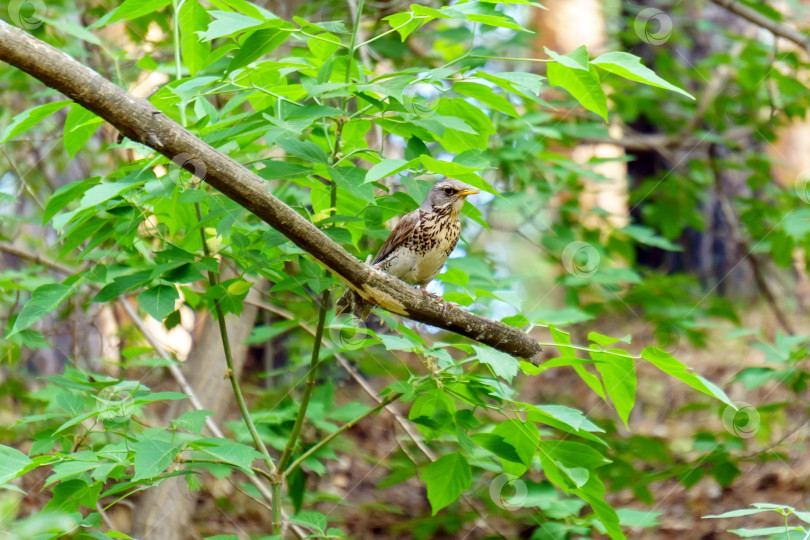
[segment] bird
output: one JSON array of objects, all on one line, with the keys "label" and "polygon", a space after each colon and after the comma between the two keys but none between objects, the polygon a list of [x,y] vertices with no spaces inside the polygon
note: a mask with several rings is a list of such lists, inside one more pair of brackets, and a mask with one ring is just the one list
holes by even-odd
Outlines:
[{"label": "bird", "polygon": [[[409,284],[420,287],[423,293],[435,296],[425,288],[437,275],[456,246],[460,233],[459,214],[467,196],[477,194],[479,190],[456,179],[445,178],[434,184],[419,208],[405,215],[394,228],[371,263],[373,267],[396,277]],[[373,306],[349,288],[336,303],[336,315],[340,315],[350,309],[361,319],[366,320]]]}]

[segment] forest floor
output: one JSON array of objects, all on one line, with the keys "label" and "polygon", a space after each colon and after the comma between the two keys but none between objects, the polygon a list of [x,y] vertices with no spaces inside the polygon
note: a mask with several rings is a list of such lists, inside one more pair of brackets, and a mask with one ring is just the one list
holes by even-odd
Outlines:
[{"label": "forest floor", "polygon": [[[616,419],[616,413],[588,388],[570,368],[553,369],[518,382],[522,402],[565,405],[579,409],[597,422],[614,425],[625,442],[636,436],[651,437],[666,445],[679,464],[700,468],[707,474],[689,489],[672,477],[648,483],[653,503],[645,504],[628,488],[618,489],[607,479],[608,501],[615,507],[660,513],[656,527],[624,529],[631,540],[705,540],[738,538],[727,530],[739,528],[777,527],[784,524],[780,515],[771,512],[729,519],[703,519],[709,515],[745,508],[756,502],[783,504],[806,511],[810,502],[810,453],[806,449],[809,433],[804,393],[797,394],[775,381],[749,392],[733,378],[745,367],[766,366],[765,353],[751,346],[751,338],[725,339],[730,326],[717,325],[700,348],[676,335],[664,347],[675,357],[727,391],[732,400],[748,403],[762,412],[759,425],[753,426],[751,437],[738,437],[728,432],[723,421],[723,407],[644,362],[638,362],[637,401],[627,429]],[[474,540],[494,537],[466,503],[451,506],[433,517],[418,473],[405,481],[385,486],[393,465],[409,468],[413,460],[422,468],[427,462],[388,413],[382,413],[358,424],[335,442],[338,459],[326,461],[326,474],[308,473],[304,509],[316,509],[329,517],[330,526],[339,527],[348,538],[385,540],[415,538]],[[196,517],[187,538],[198,539],[213,535],[234,534],[241,538],[260,537],[270,528],[267,509],[239,492],[229,480],[205,477],[197,499]],[[711,477],[711,466],[694,447],[697,433],[708,433],[740,445],[733,453],[741,473],[725,488]],[[507,538],[530,538],[539,518],[529,510],[518,510],[509,521],[489,512],[490,501],[477,500],[478,511]],[[635,353],[657,341],[651,326],[613,320],[589,323],[586,328],[614,336],[632,335],[632,344],[626,348]],[[353,381],[338,371],[333,378],[336,405],[356,401],[369,401]],[[745,314],[744,327],[760,329],[767,338],[773,340],[777,332],[769,312],[754,308]],[[633,468],[652,475],[660,473],[655,456],[634,463]],[[119,504],[109,512],[115,524],[138,518]],[[424,373],[425,368],[417,358],[402,358],[412,373]],[[757,457],[766,449],[784,454],[780,458],[764,462]],[[393,381],[382,376],[369,379],[378,391]],[[587,343],[586,335],[572,335],[574,343]],[[407,418],[408,404],[397,403],[401,415]],[[247,371],[262,371],[262,365],[248,364]],[[536,337],[547,342],[548,334],[540,329]],[[486,493],[486,485],[478,485],[476,494]],[[305,428],[303,438],[316,437]],[[776,403],[788,404],[783,407],[764,407]],[[467,517],[460,526],[458,516],[463,514]],[[542,473],[530,478],[542,482]],[[591,513],[586,505],[581,514]],[[549,346],[549,358],[556,354]]]},{"label": "forest floor", "polygon": [[[747,403],[763,412],[752,432],[741,438],[725,429],[722,406],[690,407],[694,402],[711,403],[698,393],[643,362],[638,362],[638,396],[628,429],[618,425],[619,433],[626,438],[636,435],[654,437],[664,442],[681,463],[704,469],[705,476],[689,489],[673,477],[648,484],[654,504],[643,504],[626,488],[607,495],[612,506],[660,513],[658,527],[626,529],[628,539],[688,539],[709,540],[739,537],[726,531],[738,528],[777,527],[785,523],[779,513],[769,512],[730,519],[704,519],[705,516],[749,507],[753,503],[763,502],[788,505],[806,511],[810,502],[810,452],[805,448],[808,440],[807,407],[801,396],[775,381],[749,392],[733,378],[745,367],[766,366],[765,353],[751,346],[751,339],[725,339],[730,326],[711,330],[703,348],[675,336],[665,348],[677,358],[726,390],[733,401]],[[408,538],[427,523],[410,520],[408,516],[430,516],[423,486],[416,478],[382,490],[377,485],[390,474],[380,463],[401,450],[403,432],[382,415],[375,421],[365,422],[350,431],[348,446],[358,450],[330,466],[330,474],[318,485],[321,491],[335,494],[341,504],[321,503],[320,509],[341,516],[344,531],[353,538]],[[525,381],[520,396],[527,402],[568,405],[582,410],[592,418],[616,419],[615,413],[584,385],[572,369],[557,369]],[[740,442],[740,449],[731,455],[742,458],[737,464],[741,473],[725,488],[711,476],[711,466],[693,446],[696,433],[716,433],[719,439]],[[612,336],[632,335],[631,353],[656,342],[651,328],[633,324],[601,324],[588,327]],[[745,315],[744,327],[759,329],[771,340],[776,333],[770,313],[754,309]],[[436,532],[431,538],[486,539],[485,530],[467,527],[457,531]],[[764,462],[756,457],[765,449],[784,454],[779,458]],[[357,390],[351,383],[340,390],[346,400],[357,399]],[[506,527],[519,537],[529,538],[530,527],[518,532],[513,523]],[[768,412],[763,406],[776,403],[789,403]],[[585,336],[572,336],[575,342],[586,342]],[[381,379],[375,385],[380,388],[388,383]],[[399,406],[407,418],[407,406]],[[651,475],[658,472],[645,466]],[[418,361],[411,369],[420,370]],[[800,524],[794,516],[791,523]]]}]

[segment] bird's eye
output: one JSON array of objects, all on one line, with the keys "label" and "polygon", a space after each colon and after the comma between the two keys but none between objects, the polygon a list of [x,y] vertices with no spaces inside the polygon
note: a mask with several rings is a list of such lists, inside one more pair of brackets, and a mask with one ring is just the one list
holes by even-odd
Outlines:
[{"label": "bird's eye", "polygon": [[454,192],[453,188],[447,187],[445,188],[444,189],[444,193],[448,195],[452,195]]}]

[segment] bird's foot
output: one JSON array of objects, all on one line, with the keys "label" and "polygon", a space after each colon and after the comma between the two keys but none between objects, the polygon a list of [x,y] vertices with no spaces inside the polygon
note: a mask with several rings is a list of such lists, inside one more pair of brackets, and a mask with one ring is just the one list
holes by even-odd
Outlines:
[{"label": "bird's foot", "polygon": [[442,305],[442,315],[444,316],[450,307],[457,307],[457,304],[450,302],[446,300],[441,296],[436,294],[429,291],[424,287],[421,288],[422,293],[426,295],[439,301]]}]

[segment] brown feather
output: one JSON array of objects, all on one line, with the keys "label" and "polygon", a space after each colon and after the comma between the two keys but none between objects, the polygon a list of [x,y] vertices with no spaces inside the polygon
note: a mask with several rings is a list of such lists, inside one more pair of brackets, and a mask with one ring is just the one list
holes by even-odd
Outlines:
[{"label": "brown feather", "polygon": [[372,262],[372,265],[380,262],[406,240],[414,231],[420,222],[421,218],[421,211],[417,209],[404,216],[397,224],[388,237]]}]

